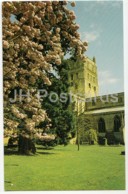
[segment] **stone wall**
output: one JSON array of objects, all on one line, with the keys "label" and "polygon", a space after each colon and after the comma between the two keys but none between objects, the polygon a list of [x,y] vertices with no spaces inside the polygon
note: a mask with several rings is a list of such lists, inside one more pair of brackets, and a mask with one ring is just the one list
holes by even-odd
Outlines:
[{"label": "stone wall", "polygon": [[[124,119],[124,93],[115,94],[115,96],[119,98],[117,102],[112,102],[110,99],[111,99],[111,95],[109,95],[109,97],[110,102],[105,103],[101,101],[101,99],[105,99],[105,96],[99,97],[97,97],[97,103],[94,105],[89,101],[85,103],[85,111],[81,114],[84,115],[85,121],[87,117],[88,118],[89,118],[93,128],[98,132],[98,135],[104,138],[107,137],[109,142],[111,138],[111,142],[113,141],[113,143],[123,143],[123,137]],[[105,129],[102,129],[102,125],[103,127]],[[113,95],[114,97],[114,94]],[[113,137],[113,140],[112,139]]]}]

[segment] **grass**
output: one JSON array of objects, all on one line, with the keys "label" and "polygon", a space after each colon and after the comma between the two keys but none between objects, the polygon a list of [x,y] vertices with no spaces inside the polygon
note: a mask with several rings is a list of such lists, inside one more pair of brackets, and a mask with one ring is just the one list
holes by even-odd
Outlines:
[{"label": "grass", "polygon": [[57,190],[125,190],[125,156],[119,154],[124,150],[123,146],[114,147],[110,146],[105,147],[101,146],[81,146],[79,152],[76,145],[70,145],[65,147],[63,146],[58,146],[53,149],[49,150],[38,149],[37,151],[37,155],[33,156],[7,155],[5,155],[5,191],[26,191]]}]

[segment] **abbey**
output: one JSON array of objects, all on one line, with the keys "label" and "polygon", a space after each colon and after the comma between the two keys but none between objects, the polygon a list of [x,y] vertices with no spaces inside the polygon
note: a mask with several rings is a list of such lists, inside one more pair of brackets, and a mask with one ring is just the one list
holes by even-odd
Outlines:
[{"label": "abbey", "polygon": [[76,94],[77,93],[84,96],[86,93],[86,97],[95,96],[97,96],[99,91],[98,82],[97,67],[95,58],[94,56],[93,60],[89,59],[90,58],[85,58],[83,62],[79,61],[79,60],[75,62],[70,65],[69,77],[70,87],[71,85],[70,90],[71,92]]},{"label": "abbey", "polygon": [[109,144],[115,144],[116,142],[120,143],[124,143],[123,133],[124,125],[124,93],[111,94],[100,96],[99,95],[98,71],[95,57],[93,57],[92,61],[90,58],[86,57],[82,63],[80,60],[70,63],[70,68],[68,77],[69,77],[70,88],[69,89],[70,92],[73,96],[74,100],[74,104],[73,111],[77,113],[77,117],[82,117],[87,118],[90,120],[92,128],[94,128],[98,133],[99,139],[107,138],[108,145]]}]

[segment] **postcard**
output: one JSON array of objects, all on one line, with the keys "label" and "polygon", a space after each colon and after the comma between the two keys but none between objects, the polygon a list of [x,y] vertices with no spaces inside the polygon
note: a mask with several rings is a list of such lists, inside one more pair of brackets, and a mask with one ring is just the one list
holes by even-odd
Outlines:
[{"label": "postcard", "polygon": [[124,62],[124,36],[123,19],[124,1],[118,1],[99,0],[91,1],[53,1],[2,1],[2,52],[3,112],[4,124],[3,135],[4,159],[3,157],[4,169],[3,173],[4,179],[4,191],[87,191],[126,191],[126,166],[125,109]]}]

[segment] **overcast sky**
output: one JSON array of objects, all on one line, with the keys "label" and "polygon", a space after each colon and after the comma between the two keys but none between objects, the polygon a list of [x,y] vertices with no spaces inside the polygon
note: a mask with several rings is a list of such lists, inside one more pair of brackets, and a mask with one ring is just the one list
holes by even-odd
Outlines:
[{"label": "overcast sky", "polygon": [[87,40],[89,43],[88,51],[85,54],[91,59],[95,55],[98,68],[99,86],[99,93],[100,95],[104,94],[115,93],[124,91],[124,84],[123,51],[123,5],[122,1],[102,1],[98,0],[96,1],[77,1],[75,9],[70,6],[70,10],[71,9],[75,11],[77,17],[76,22],[81,26],[79,31],[81,35],[82,40]]}]

